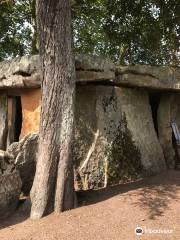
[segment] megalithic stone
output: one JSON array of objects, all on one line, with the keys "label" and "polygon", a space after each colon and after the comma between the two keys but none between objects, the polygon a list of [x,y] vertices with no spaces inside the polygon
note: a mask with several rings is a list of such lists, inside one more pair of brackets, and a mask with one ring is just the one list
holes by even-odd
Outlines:
[{"label": "megalithic stone", "polygon": [[8,126],[7,143],[7,149],[8,147],[11,143],[15,142],[15,126],[16,110],[16,98],[14,97],[9,97],[8,100]]},{"label": "megalithic stone", "polygon": [[8,129],[8,118],[7,120],[8,116],[8,99],[6,95],[0,95],[0,148],[1,150],[5,150],[6,149],[6,145]]}]

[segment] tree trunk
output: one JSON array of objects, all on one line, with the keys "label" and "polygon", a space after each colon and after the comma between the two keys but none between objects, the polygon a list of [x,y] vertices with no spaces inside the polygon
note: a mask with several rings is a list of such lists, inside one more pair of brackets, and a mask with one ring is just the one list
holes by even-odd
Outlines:
[{"label": "tree trunk", "polygon": [[73,165],[71,151],[73,135],[74,109],[75,83],[75,73],[74,60],[72,56],[71,18],[70,0],[39,0],[37,3],[37,21],[39,30],[40,48],[40,52],[42,67],[43,78],[42,85],[42,105],[41,112],[40,137],[38,159],[36,173],[31,193],[32,208],[31,209],[31,218],[36,219],[40,218],[51,211],[61,212],[61,211],[73,208],[74,201],[73,198]]},{"label": "tree trunk", "polygon": [[37,54],[38,52],[38,40],[37,31],[36,16],[36,0],[32,0],[30,1],[31,11],[31,24],[33,28],[34,32],[32,37],[31,50],[31,54]]}]

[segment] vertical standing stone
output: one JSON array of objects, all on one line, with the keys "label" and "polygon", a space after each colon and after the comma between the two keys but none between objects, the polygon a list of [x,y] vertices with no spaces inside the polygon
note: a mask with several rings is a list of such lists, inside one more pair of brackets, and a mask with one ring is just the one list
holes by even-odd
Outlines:
[{"label": "vertical standing stone", "polygon": [[14,164],[12,164],[12,162],[13,156],[10,154],[4,151],[0,150],[0,222],[2,217],[3,218],[7,217],[13,213],[17,207],[21,190],[21,179],[19,173],[15,168]]},{"label": "vertical standing stone", "polygon": [[5,95],[0,95],[0,148],[1,150],[5,150],[6,148],[6,144],[8,128],[7,125],[8,125],[7,120],[8,109],[8,105],[7,96]]},{"label": "vertical standing stone", "polygon": [[15,126],[16,110],[16,98],[14,97],[9,97],[8,100],[8,126],[7,143],[7,147],[12,143],[15,141]]},{"label": "vertical standing stone", "polygon": [[148,174],[156,174],[161,172],[165,170],[166,166],[164,157],[163,152],[161,147],[154,127],[152,115],[152,111],[149,102],[148,93],[143,90],[139,90],[124,88],[120,88],[119,92],[119,96],[121,100],[122,110],[126,116],[127,124],[128,129],[131,131],[133,139],[140,151],[141,155],[141,161],[144,168]]},{"label": "vertical standing stone", "polygon": [[166,162],[168,168],[174,168],[175,162],[174,157],[175,159],[175,152],[173,147],[172,136],[172,131],[170,123],[171,123],[172,117],[172,105],[173,95],[171,94],[166,93],[161,95],[161,98],[158,110],[158,129],[159,141],[162,147],[164,154],[164,155]]},{"label": "vertical standing stone", "polygon": [[[171,105],[171,120],[175,122],[177,124],[179,131],[180,129],[180,113],[179,109],[180,101],[180,93],[174,93],[172,98]],[[175,168],[180,169],[180,146],[178,145],[174,142],[173,141],[173,145],[175,153],[175,157],[174,164]]]}]

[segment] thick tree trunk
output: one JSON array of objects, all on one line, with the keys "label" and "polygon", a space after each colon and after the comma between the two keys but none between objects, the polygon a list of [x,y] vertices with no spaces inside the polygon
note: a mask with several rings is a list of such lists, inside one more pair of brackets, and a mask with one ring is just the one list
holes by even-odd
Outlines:
[{"label": "thick tree trunk", "polygon": [[73,168],[71,152],[73,133],[75,84],[75,71],[74,62],[72,56],[71,19],[70,2],[69,0],[39,0],[37,3],[37,17],[40,36],[40,51],[43,75],[42,88],[42,104],[41,115],[40,138],[38,158],[36,173],[31,195],[32,206],[31,211],[31,218],[36,219],[40,218],[44,215],[53,210],[57,212],[72,208],[74,203],[73,198]]}]

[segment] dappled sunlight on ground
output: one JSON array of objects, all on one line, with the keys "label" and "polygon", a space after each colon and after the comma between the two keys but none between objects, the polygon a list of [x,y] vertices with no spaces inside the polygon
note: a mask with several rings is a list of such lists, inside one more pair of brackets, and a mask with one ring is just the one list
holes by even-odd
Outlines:
[{"label": "dappled sunlight on ground", "polygon": [[[108,189],[103,189],[96,191],[90,191],[78,193],[80,207],[71,211],[64,212],[60,215],[56,215],[52,214],[38,221],[30,221],[29,214],[30,206],[28,201],[24,205],[20,206],[17,212],[10,218],[0,222],[0,234],[1,240],[40,240],[38,239],[53,240],[57,239],[60,240],[92,240],[96,239],[103,240],[111,240],[115,239],[120,240],[146,239],[155,240],[161,239],[176,240],[180,239],[180,178],[180,171],[170,171],[161,175],[145,179],[138,182],[116,186]],[[145,232],[141,237],[136,236],[135,229],[137,226],[142,227]],[[161,231],[165,231],[164,233],[153,233],[153,231]]]}]

